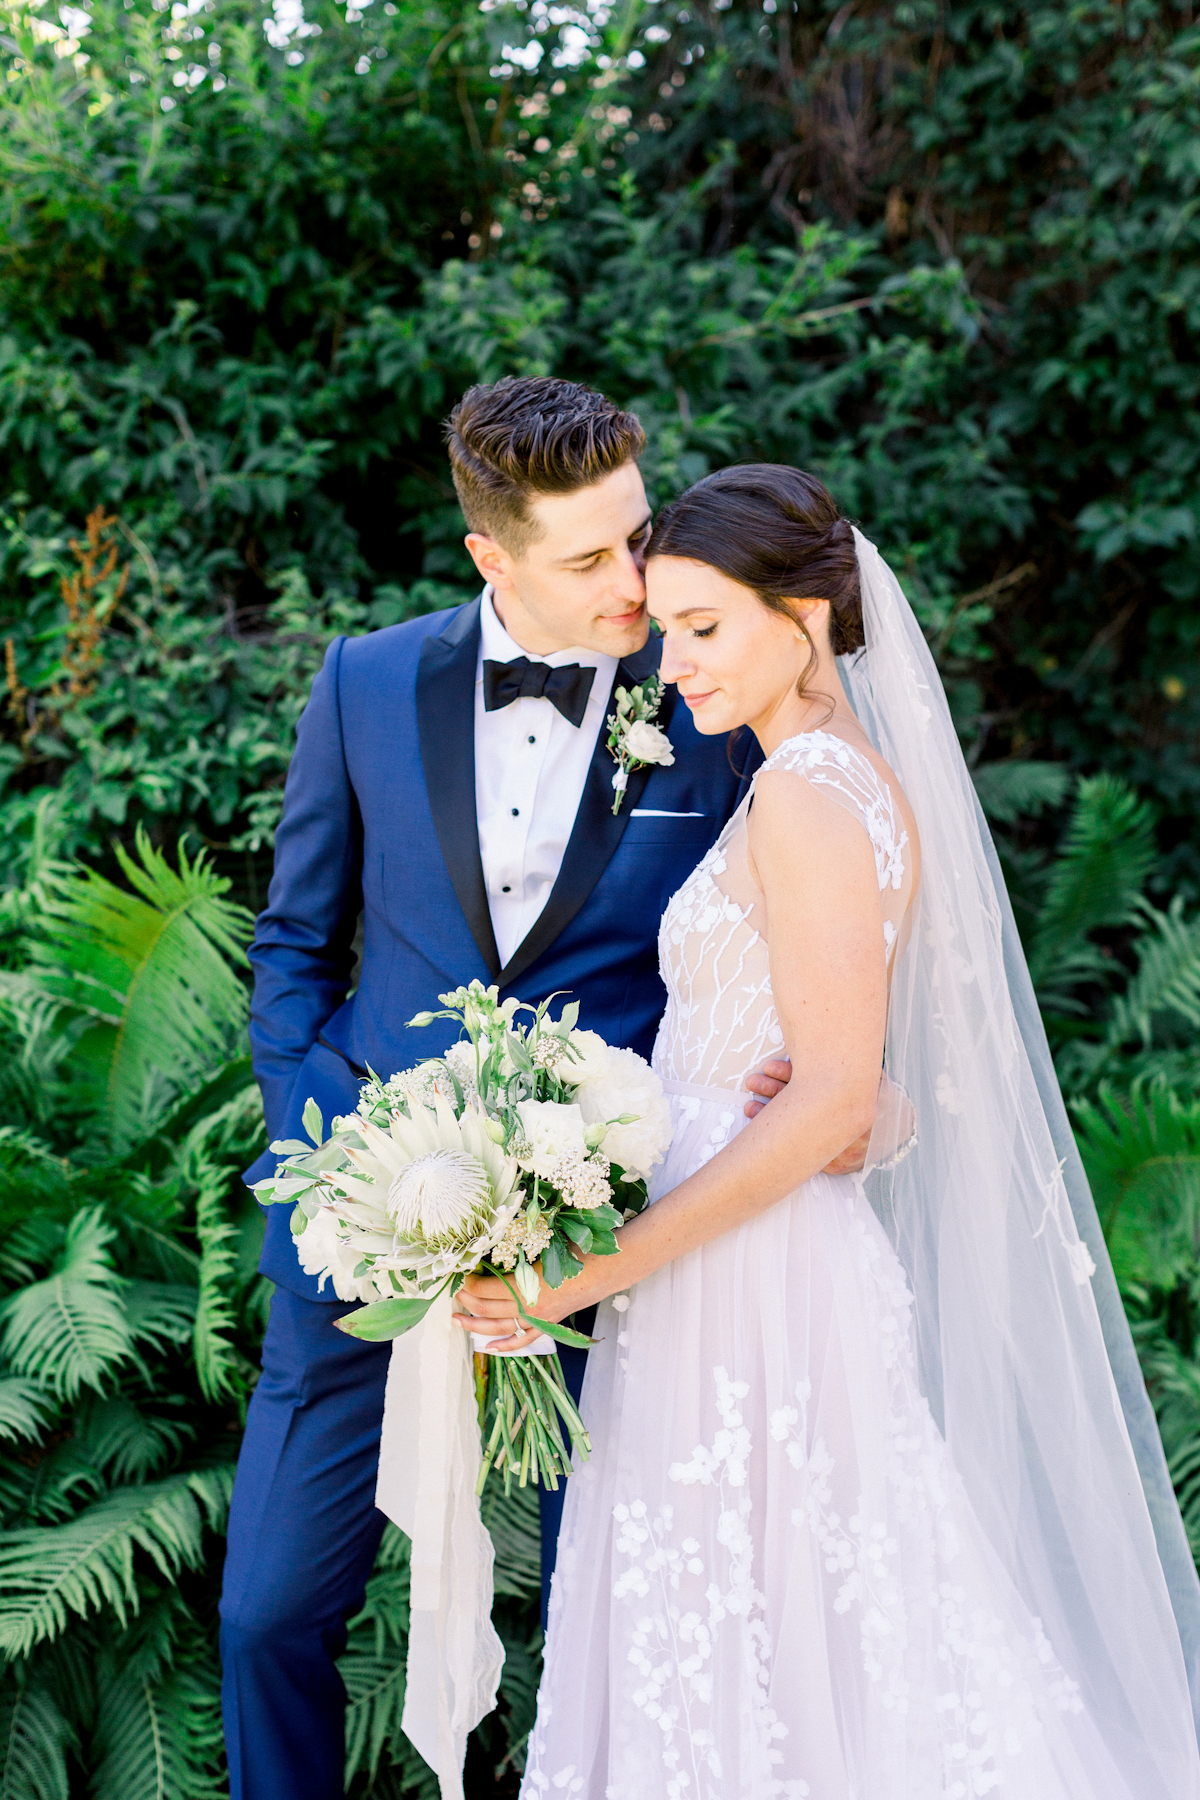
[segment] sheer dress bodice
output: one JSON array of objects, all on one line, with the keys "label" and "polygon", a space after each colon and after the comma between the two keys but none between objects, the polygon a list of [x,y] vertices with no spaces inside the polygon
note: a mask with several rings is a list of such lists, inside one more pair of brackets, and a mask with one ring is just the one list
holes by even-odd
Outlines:
[{"label": "sheer dress bodice", "polygon": [[[660,969],[669,997],[654,1049],[653,1066],[664,1080],[736,1090],[765,1059],[786,1053],[771,987],[764,900],[750,873],[747,822],[755,784],[714,845],[666,907],[659,934]],[[772,769],[790,772],[860,820],[872,843],[881,899],[883,949],[889,971],[913,883],[908,837],[889,788],[867,757],[831,733],[817,730],[784,741],[764,763],[754,780]]]}]

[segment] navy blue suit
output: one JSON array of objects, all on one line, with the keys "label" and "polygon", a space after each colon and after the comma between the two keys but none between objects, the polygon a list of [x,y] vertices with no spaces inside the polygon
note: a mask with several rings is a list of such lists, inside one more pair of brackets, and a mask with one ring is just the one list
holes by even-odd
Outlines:
[{"label": "navy blue suit", "polygon": [[[558,879],[539,919],[505,968],[500,967],[487,903],[475,815],[474,694],[480,631],[479,602],[331,646],[297,730],[267,907],[256,924],[251,1042],[271,1139],[301,1136],[301,1109],[312,1095],[326,1118],[353,1109],[366,1065],[384,1076],[442,1050],[456,1033],[447,1022],[410,1030],[405,1022],[447,989],[477,978],[533,1004],[559,991],[581,1002],[581,1024],[648,1057],[665,1001],[657,966],[657,930],[666,902],[702,857],[739,801],[759,756],[750,739],[745,770],[734,772],[723,739],[703,739],[669,688],[658,719],[673,741],[675,764],[633,773],[619,814],[612,814],[614,764],[601,733]],[[251,1403],[233,1500],[222,1606],[223,1697],[233,1800],[331,1800],[342,1793],[344,1691],[334,1661],[344,1643],[344,1622],[359,1605],[384,1523],[373,1502],[388,1345],[363,1345],[332,1329],[342,1307],[299,1268],[285,1206],[269,1209],[261,1269],[277,1285],[264,1350],[264,1374]],[[549,1586],[563,1495],[542,1491],[544,1586]],[[619,666],[615,684],[633,685],[657,665],[654,639]],[[585,1353],[560,1350],[568,1383],[578,1398]],[[353,993],[353,940],[362,915],[362,961]],[[274,1166],[269,1152],[246,1175],[257,1180]]]}]

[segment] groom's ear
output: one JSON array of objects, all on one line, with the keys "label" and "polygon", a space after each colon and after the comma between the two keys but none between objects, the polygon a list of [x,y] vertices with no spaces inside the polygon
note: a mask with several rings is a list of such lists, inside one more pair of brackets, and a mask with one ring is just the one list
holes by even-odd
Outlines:
[{"label": "groom's ear", "polygon": [[469,532],[464,539],[465,546],[484,581],[502,590],[511,586],[513,577],[513,560],[509,552],[492,538],[477,532]]}]

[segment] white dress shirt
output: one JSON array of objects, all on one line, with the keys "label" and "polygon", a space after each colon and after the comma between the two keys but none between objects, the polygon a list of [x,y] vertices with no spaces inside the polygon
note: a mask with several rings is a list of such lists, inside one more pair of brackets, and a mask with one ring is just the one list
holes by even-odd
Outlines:
[{"label": "white dress shirt", "polygon": [[[577,647],[542,656],[525,650],[505,630],[494,609],[490,585],[484,590],[481,608],[481,644],[475,688],[475,787],[480,851],[493,928],[502,967],[507,964],[542,912],[559,873],[566,845],[571,834],[597,740],[607,715],[618,659]],[[582,723],[577,729],[545,698],[525,697],[489,713],[484,706],[483,661],[509,662],[521,657],[555,667],[574,664],[597,669]]]}]

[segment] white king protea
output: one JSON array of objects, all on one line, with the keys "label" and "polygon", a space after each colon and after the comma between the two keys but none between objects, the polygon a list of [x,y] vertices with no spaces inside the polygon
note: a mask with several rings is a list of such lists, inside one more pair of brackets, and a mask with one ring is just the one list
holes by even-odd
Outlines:
[{"label": "white king protea", "polygon": [[356,1121],[363,1149],[347,1146],[346,1153],[355,1167],[337,1174],[336,1185],[353,1205],[359,1227],[371,1230],[370,1246],[385,1266],[433,1276],[447,1273],[458,1266],[472,1267],[504,1228],[523,1198],[517,1186],[520,1173],[516,1159],[506,1155],[489,1134],[487,1115],[477,1102],[471,1102],[459,1119],[450,1100],[436,1092],[429,1105],[414,1105],[411,1118],[396,1112],[386,1131],[367,1121]]},{"label": "white king protea", "polygon": [[495,1208],[488,1170],[479,1158],[462,1150],[438,1149],[410,1161],[391,1182],[386,1207],[400,1238],[443,1251],[459,1250],[480,1235],[494,1216]]}]

